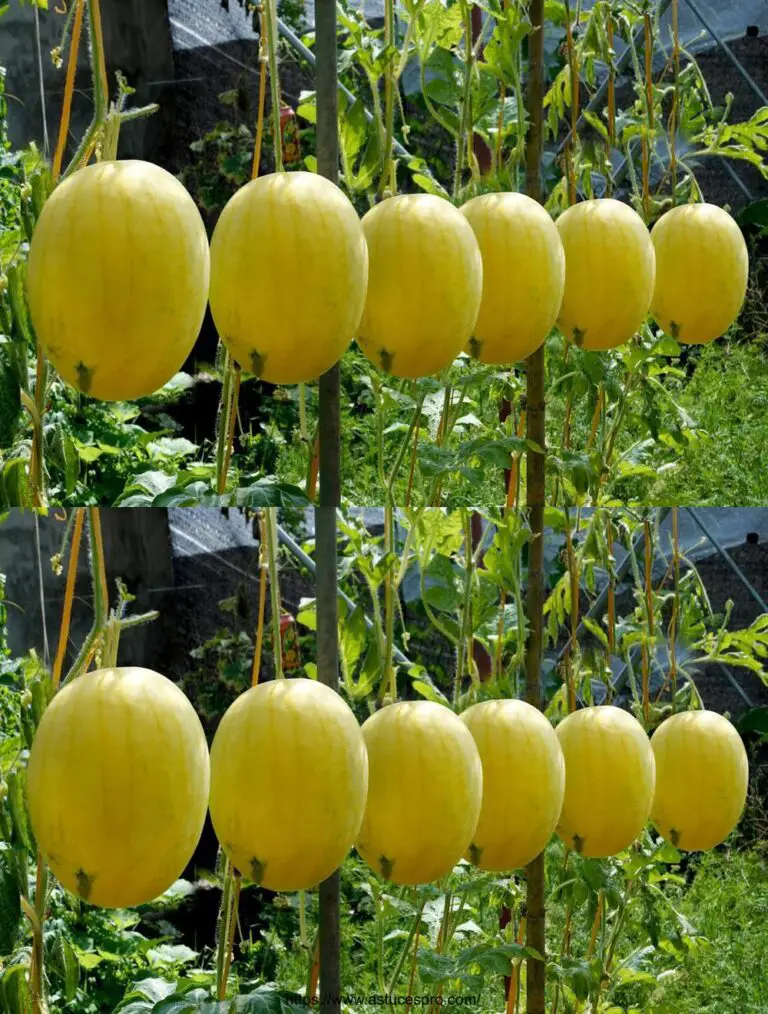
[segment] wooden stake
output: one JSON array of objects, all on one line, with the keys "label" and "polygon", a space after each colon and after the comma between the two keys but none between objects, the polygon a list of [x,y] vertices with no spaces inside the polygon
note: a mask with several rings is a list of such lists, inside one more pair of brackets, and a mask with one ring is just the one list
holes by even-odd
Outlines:
[{"label": "wooden stake", "polygon": [[[527,603],[529,634],[526,649],[526,699],[538,709],[542,706],[540,679],[543,641],[544,557],[543,537],[545,493],[545,455],[529,449],[526,455],[526,491],[530,525],[533,537],[530,549]],[[532,29],[529,39],[529,59],[527,99],[529,126],[526,144],[526,189],[529,196],[542,202],[541,164],[543,133],[544,50],[544,0],[531,0],[529,11]],[[545,373],[544,351],[542,346],[527,359],[527,437],[543,449],[545,445]],[[527,943],[544,957],[546,951],[544,884],[544,860],[542,854],[527,866]],[[529,958],[527,962],[527,1014],[545,1014],[545,961]]]},{"label": "wooden stake", "polygon": [[[338,688],[338,611],[336,510],[340,503],[340,377],[338,363],[319,379],[319,506],[315,508],[317,625],[317,663],[319,680],[334,689]],[[338,101],[336,15],[336,0],[320,0],[315,6],[316,95],[317,99],[316,146],[319,172],[333,182],[338,180]],[[340,882],[338,870],[319,886],[319,949],[320,1011],[324,1014],[339,1014],[341,989],[340,966]]]}]

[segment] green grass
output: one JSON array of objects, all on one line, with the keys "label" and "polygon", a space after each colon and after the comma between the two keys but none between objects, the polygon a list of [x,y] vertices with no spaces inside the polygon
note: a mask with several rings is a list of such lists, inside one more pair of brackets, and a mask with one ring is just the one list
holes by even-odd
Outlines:
[{"label": "green grass", "polygon": [[[615,450],[625,460],[602,493],[620,503],[665,506],[747,506],[768,504],[768,474],[762,460],[763,447],[768,446],[768,349],[763,339],[723,340],[691,351],[685,377],[660,377],[666,395],[657,391],[650,403],[647,391],[630,393],[626,415]],[[374,395],[361,382],[360,355],[353,351],[346,356],[342,368],[342,488],[345,502],[361,506],[379,506],[386,497],[379,475]],[[484,464],[469,481],[454,471],[443,486],[443,505],[449,507],[499,505],[504,496],[502,468],[497,464]],[[557,380],[563,373],[562,342],[555,336],[547,345],[547,367],[551,392],[547,412],[547,442],[555,453],[561,442],[566,401]],[[496,427],[501,386],[495,383],[468,391],[466,407],[485,427]],[[385,424],[383,467],[388,473],[410,418],[411,408],[400,409],[390,399]],[[280,448],[276,469],[282,479],[302,484],[307,471],[307,444],[287,441]],[[575,397],[571,421],[571,446],[576,452],[587,444],[593,407],[586,399]],[[395,483],[395,503],[404,503],[408,475],[409,449]],[[420,502],[431,485],[415,469],[414,502]],[[549,497],[556,482],[550,468]],[[470,439],[476,434],[469,430],[463,439]]]},{"label": "green grass", "polygon": [[710,943],[685,961],[680,971],[662,980],[652,999],[653,1004],[666,1004],[670,1012],[677,1014],[764,1014],[768,1009],[768,966],[765,957],[768,952],[768,864],[764,851],[752,850],[745,852],[718,852],[707,854],[702,861],[691,888],[683,898],[681,910]]},{"label": "green grass", "polygon": [[768,501],[768,474],[763,459],[764,450],[768,443],[768,368],[765,346],[760,342],[741,344],[715,344],[704,349],[692,378],[680,393],[680,402],[708,435],[687,450],[675,468],[661,473],[647,490],[647,503],[654,505],[764,506]]}]

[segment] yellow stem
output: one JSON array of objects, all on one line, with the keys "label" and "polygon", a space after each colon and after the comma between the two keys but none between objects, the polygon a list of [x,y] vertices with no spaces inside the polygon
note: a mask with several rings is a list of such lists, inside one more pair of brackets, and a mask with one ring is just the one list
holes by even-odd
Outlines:
[{"label": "yellow stem", "polygon": [[258,618],[252,672],[252,686],[256,686],[259,680],[262,655],[267,586],[269,579],[269,566],[266,539],[266,523],[263,509],[259,514],[260,537],[259,590],[259,597]]},{"label": "yellow stem", "polygon": [[85,515],[85,508],[76,508],[74,526],[71,541],[62,617],[58,644],[52,674],[52,683],[54,691],[58,688],[60,681],[68,641],[73,601],[77,572],[77,566]]},{"label": "yellow stem", "polygon": [[54,183],[58,180],[61,170],[70,119],[71,107],[79,46],[82,28],[85,0],[75,0],[76,6],[72,30],[66,75],[62,109],[57,142],[52,167],[52,176]]}]

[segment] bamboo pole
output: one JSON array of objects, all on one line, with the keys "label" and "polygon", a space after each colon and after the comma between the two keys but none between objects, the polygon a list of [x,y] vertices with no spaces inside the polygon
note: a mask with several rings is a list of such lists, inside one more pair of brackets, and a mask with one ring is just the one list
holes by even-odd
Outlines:
[{"label": "bamboo pole", "polygon": [[[529,518],[533,539],[530,550],[527,601],[529,633],[526,649],[526,700],[539,709],[542,705],[540,678],[543,636],[543,549],[545,486],[545,455],[530,449],[526,453],[526,490]],[[526,143],[526,189],[529,196],[542,202],[541,164],[543,132],[544,50],[544,0],[531,0],[529,11],[532,29],[529,39],[529,58],[527,98],[529,125]],[[542,346],[527,359],[527,436],[542,450],[545,446],[545,374],[544,351]],[[527,866],[527,943],[543,957],[545,952],[544,859],[542,853]],[[527,1014],[545,1014],[545,961],[529,958],[527,962]]]},{"label": "bamboo pole", "polygon": [[[338,609],[336,509],[340,503],[340,378],[338,363],[324,374],[319,380],[319,505],[315,510],[317,576],[316,581],[317,611],[317,662],[319,680],[334,689],[338,688]],[[315,6],[316,95],[317,109],[316,134],[318,172],[335,183],[338,179],[338,86],[335,0],[318,0]],[[337,871],[319,885],[319,973],[321,1014],[339,1014],[341,986],[340,973],[340,879]]]}]

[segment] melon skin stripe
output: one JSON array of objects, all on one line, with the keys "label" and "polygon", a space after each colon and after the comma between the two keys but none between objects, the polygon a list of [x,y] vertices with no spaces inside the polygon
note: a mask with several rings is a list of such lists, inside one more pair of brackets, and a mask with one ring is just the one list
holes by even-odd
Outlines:
[{"label": "melon skin stripe", "polygon": [[543,851],[554,831],[562,809],[565,786],[565,762],[557,735],[546,717],[535,708],[521,700],[492,700],[473,705],[459,716],[472,734],[479,751],[483,772],[483,797],[480,818],[466,857],[482,869],[502,872],[524,867]]},{"label": "melon skin stripe", "polygon": [[28,764],[28,795],[30,819],[37,841],[57,879],[68,889],[94,905],[115,908],[130,907],[150,901],[172,886],[190,859],[201,834],[206,813],[209,781],[209,756],[204,732],[192,705],[180,689],[163,675],[144,668],[127,667],[90,671],[67,684],[54,697],[42,716],[33,743]]},{"label": "melon skin stripe", "polygon": [[611,198],[602,198],[578,203],[566,210],[556,221],[565,252],[566,264],[565,291],[557,322],[558,327],[568,340],[588,350],[604,350],[618,346],[630,340],[644,322],[650,309],[656,274],[655,251],[644,222],[630,206]]},{"label": "melon skin stripe", "polygon": [[656,256],[657,274],[651,312],[658,325],[670,336],[683,343],[702,344],[721,337],[736,320],[746,297],[749,271],[749,260],[746,242],[737,224],[723,208],[704,203],[683,205],[666,212],[653,227],[651,234]]},{"label": "melon skin stripe", "polygon": [[556,728],[565,759],[566,779],[564,804],[556,832],[568,847],[588,857],[603,858],[616,854],[629,847],[645,827],[650,815],[655,785],[655,760],[647,735],[637,720],[629,713],[611,704],[581,709],[570,714]]},{"label": "melon skin stripe", "polygon": [[541,346],[554,325],[562,302],[565,283],[565,255],[558,230],[549,215],[536,201],[521,193],[494,193],[476,196],[461,207],[477,238],[483,262],[483,287],[479,315],[466,349],[469,354],[483,363],[505,365],[524,360]]},{"label": "melon skin stripe", "polygon": [[355,846],[363,859],[375,872],[397,884],[408,885],[431,882],[450,872],[468,849],[479,818],[482,795],[482,766],[474,740],[463,722],[449,708],[428,700],[397,702],[384,707],[366,720],[362,727],[369,758],[369,787],[364,819]]},{"label": "melon skin stripe", "polygon": [[709,850],[724,841],[737,825],[746,803],[749,774],[748,758],[740,735],[727,719],[716,713],[704,710],[687,712],[667,718],[652,735],[651,744],[656,762],[657,779],[651,818],[659,833],[674,846],[683,850]]},{"label": "melon skin stripe", "polygon": [[400,378],[413,379],[433,375],[450,365],[469,342],[479,313],[482,290],[482,259],[475,235],[465,216],[446,200],[430,194],[410,194],[388,198],[367,212],[362,221],[369,252],[369,279],[364,313],[357,335],[358,344],[368,359],[382,370]]},{"label": "melon skin stripe", "polygon": [[271,173],[251,181],[232,197],[221,214],[211,240],[210,304],[212,315],[224,345],[244,370],[274,384],[294,384],[314,381],[341,359],[354,337],[362,315],[368,277],[368,254],[361,222],[350,200],[330,181],[312,172]]},{"label": "melon skin stripe", "polygon": [[194,201],[177,179],[157,165],[139,160],[98,162],[80,169],[57,186],[45,204],[32,237],[27,268],[27,293],[32,321],[47,357],[61,376],[81,392],[102,400],[129,400],[153,394],[179,371],[197,339],[206,307],[209,278],[209,249],[205,228]]},{"label": "melon skin stripe", "polygon": [[361,728],[348,705],[334,690],[309,678],[271,680],[245,692],[231,706],[220,723],[211,748],[211,778],[210,811],[214,829],[226,855],[245,877],[275,892],[313,888],[340,866],[354,842],[362,820],[368,781],[368,762]]}]

